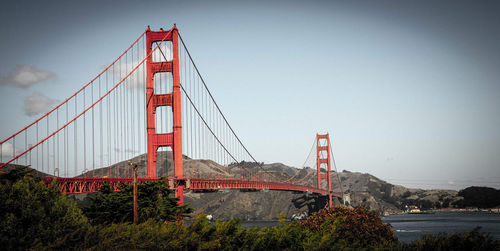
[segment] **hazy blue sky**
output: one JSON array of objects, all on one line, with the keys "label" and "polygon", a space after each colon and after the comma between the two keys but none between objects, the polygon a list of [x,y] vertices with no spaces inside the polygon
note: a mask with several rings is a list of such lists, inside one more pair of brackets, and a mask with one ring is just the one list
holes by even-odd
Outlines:
[{"label": "hazy blue sky", "polygon": [[[306,157],[316,133],[330,132],[338,169],[370,173],[390,182],[411,187],[460,189],[470,185],[484,185],[500,188],[500,1],[169,1],[7,1],[0,10],[0,111],[1,117],[0,138],[5,138],[36,118],[37,109],[29,106],[30,99],[47,105],[64,99],[87,82],[116,57],[149,25],[154,29],[169,28],[176,23],[206,81],[226,116],[248,148],[259,161],[279,162],[298,167]],[[24,71],[32,72],[37,80],[14,78]]]}]

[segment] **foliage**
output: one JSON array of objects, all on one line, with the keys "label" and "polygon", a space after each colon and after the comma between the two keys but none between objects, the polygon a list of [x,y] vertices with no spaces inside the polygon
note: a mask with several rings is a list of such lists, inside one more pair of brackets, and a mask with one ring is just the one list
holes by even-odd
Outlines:
[{"label": "foliage", "polygon": [[[305,231],[297,223],[285,224],[270,228],[253,228],[249,229],[242,227],[239,220],[218,221],[214,224],[209,223],[205,215],[199,215],[192,224],[187,227],[177,223],[162,224],[152,220],[136,225],[126,223],[92,226],[77,247],[81,249],[98,250],[161,250],[165,249],[172,250],[268,250],[272,249],[281,250],[304,250],[302,244]],[[54,246],[60,249],[76,249],[76,247]]]},{"label": "foliage", "polygon": [[32,177],[29,170],[25,167],[20,167],[0,176],[0,243],[2,243],[4,249],[11,250],[19,249],[22,250],[32,247],[37,247],[47,246],[51,243],[63,240],[68,243],[73,243],[72,237],[75,232],[83,231],[89,226],[88,221],[79,208],[58,191],[54,184],[49,187],[40,180]]},{"label": "foliage", "polygon": [[[239,220],[217,221],[214,225],[208,221],[205,215],[198,215],[192,224],[185,226],[181,221],[167,222],[166,219],[176,219],[190,209],[178,209],[176,200],[168,197],[168,190],[165,183],[159,182],[146,184],[139,189],[144,199],[140,203],[144,209],[141,213],[142,224],[135,225],[130,223],[130,212],[125,209],[131,200],[129,186],[122,185],[119,192],[112,192],[109,186],[103,186],[101,194],[92,199],[94,203],[103,203],[90,206],[90,214],[96,224],[92,226],[73,201],[68,200],[53,186],[49,187],[40,181],[29,176],[29,172],[20,169],[10,173],[0,175],[0,239],[4,249],[69,250],[236,250],[374,250],[500,250],[500,242],[480,233],[478,229],[458,234],[441,233],[437,235],[423,235],[420,239],[408,244],[398,243],[388,224],[384,224],[378,216],[364,208],[349,209],[339,207],[321,210],[308,218],[299,222],[287,222],[283,216],[277,226],[260,228],[255,227],[249,229],[242,226]],[[122,218],[114,215],[125,214]],[[104,222],[119,222],[108,224]]]},{"label": "foliage", "polygon": [[[104,224],[126,222],[133,222],[133,185],[121,184],[118,192],[114,192],[108,184],[103,184],[100,189],[100,193],[95,196],[86,197],[90,202],[90,206],[84,207],[84,213],[93,223]],[[138,185],[138,218],[139,222],[144,222],[149,219],[161,222],[170,221],[175,221],[185,216],[193,211],[193,210],[185,205],[178,207],[178,199],[174,197],[170,197],[170,191],[165,181],[159,180]]]},{"label": "foliage", "polygon": [[416,250],[420,251],[429,250],[494,250],[500,250],[500,241],[491,239],[491,236],[482,234],[479,227],[469,231],[458,233],[439,233],[434,235],[430,234],[424,234],[418,239],[409,244],[400,244],[397,249],[404,250]]},{"label": "foliage", "polygon": [[87,233],[81,239],[79,245],[71,247],[65,246],[56,246],[57,249],[76,249],[99,250],[234,250],[245,247],[247,229],[241,226],[238,220],[218,222],[214,225],[210,224],[206,218],[206,215],[199,215],[191,225],[187,227],[180,222],[168,223],[166,224],[150,219],[140,224],[136,225],[129,223],[115,223],[108,225],[98,225],[91,227]]},{"label": "foliage", "polygon": [[450,205],[451,200],[450,198],[446,198],[441,205],[442,208],[448,208]]},{"label": "foliage", "polygon": [[367,247],[395,243],[397,239],[391,229],[390,224],[384,224],[378,215],[364,208],[357,208],[351,209],[343,207],[335,207],[328,209],[324,209],[299,222],[299,225],[316,233],[324,233],[328,236],[323,238],[327,241],[332,244],[338,241],[342,241],[360,247]]},{"label": "foliage", "polygon": [[82,241],[78,246],[68,247],[62,249],[68,249],[107,250],[180,250],[185,244],[182,239],[178,239],[185,233],[184,227],[176,224],[166,224],[160,223],[152,219],[150,219],[140,224],[136,225],[128,222],[124,223],[115,223],[108,225],[100,225],[94,226],[83,236]]},{"label": "foliage", "polygon": [[4,184],[8,182],[15,182],[26,177],[27,178],[33,178],[33,170],[25,166],[16,166],[18,167],[14,168],[7,172],[3,173],[0,174],[0,184]]},{"label": "foliage", "polygon": [[478,187],[472,186],[459,191],[458,195],[464,197],[463,201],[457,202],[456,205],[458,206],[469,207],[490,208],[500,206],[500,190],[488,187]]}]

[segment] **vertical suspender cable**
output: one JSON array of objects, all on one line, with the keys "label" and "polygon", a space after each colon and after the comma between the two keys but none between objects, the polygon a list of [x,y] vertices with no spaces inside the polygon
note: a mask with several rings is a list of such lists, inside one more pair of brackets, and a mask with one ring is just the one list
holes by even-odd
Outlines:
[{"label": "vertical suspender cable", "polygon": [[[100,162],[101,173],[101,177],[105,176],[104,175],[104,166],[103,143],[103,137],[104,139],[103,132],[103,121],[102,106],[102,102],[103,101],[99,102],[99,112],[100,120],[99,118],[100,126],[99,132],[100,144]],[[99,90],[98,95],[101,99],[101,90],[102,88],[101,81],[99,81]],[[106,74],[106,80],[105,80],[107,83],[107,71]],[[114,70],[114,66],[113,64],[113,68]]]},{"label": "vertical suspender cable", "polygon": [[[77,154],[78,156],[77,147],[77,121],[79,120],[75,120],[74,123],[74,151],[74,156],[75,168],[74,166],[75,171],[74,176],[76,176],[78,172],[77,169]],[[77,114],[77,96],[74,97],[75,107],[75,118]]]},{"label": "vertical suspender cable", "polygon": [[[27,145],[27,130],[25,130],[24,133],[25,142],[25,146],[26,150],[28,148]],[[26,166],[28,165],[27,161],[28,163],[28,159],[26,156],[25,158],[25,166]],[[54,143],[53,145],[55,145]],[[0,147],[1,149],[1,145]]]},{"label": "vertical suspender cable", "polygon": [[[137,121],[136,119],[137,127],[137,153],[138,157],[141,153],[140,148],[140,141],[141,143],[140,136],[140,92],[140,84],[139,82],[140,78],[139,73],[136,72],[136,83],[137,103],[137,108],[136,106],[137,112]],[[136,46],[137,50],[137,54],[136,52],[137,58],[137,63],[139,63],[139,45]]]},{"label": "vertical suspender cable", "polygon": [[[94,116],[94,107],[92,107],[92,138],[91,142],[92,148],[92,178],[95,178],[95,141]],[[91,87],[91,102],[94,103],[94,87],[95,83],[94,81]],[[100,78],[99,76],[99,80],[100,82]]]},{"label": "vertical suspender cable", "polygon": [[[193,166],[194,157],[193,150],[193,136],[194,138],[193,131],[193,118],[192,107],[187,105],[187,98],[185,94],[185,101],[184,103],[186,108],[187,106],[189,113],[188,119],[189,123],[189,131],[188,129],[189,135],[188,137],[190,142],[189,148],[190,150],[190,156],[192,160],[190,166],[194,173],[193,178],[199,177],[199,168],[197,171]],[[184,80],[186,80],[186,55],[184,51],[185,50],[182,50],[183,62]],[[189,85],[189,92],[192,93],[192,83],[186,83],[186,81],[184,81],[185,85]]]},{"label": "vertical suspender cable", "polygon": [[[84,157],[83,166],[83,170],[85,174],[85,178],[87,176],[86,169],[87,169],[86,156],[86,150],[87,152],[86,145],[86,114],[85,112],[83,119],[83,153]],[[84,89],[83,96],[83,110],[85,110],[85,107],[86,89]]]},{"label": "vertical suspender cable", "polygon": [[[112,142],[115,149],[111,152],[113,152],[114,159],[114,163],[119,163],[119,152],[116,151],[119,147],[118,135],[119,135],[118,128],[117,124],[119,120],[118,113],[119,108],[118,97],[119,88],[117,88],[113,95],[109,97],[109,101],[113,100],[113,120],[114,122],[113,127],[114,129],[112,135],[113,137]],[[115,77],[117,74],[115,70],[113,70],[112,80],[114,84],[116,82]]]},{"label": "vertical suspender cable", "polygon": [[[39,162],[38,158],[39,152],[38,146],[36,149],[37,149],[36,152],[36,168],[38,169]],[[36,142],[39,142],[38,137],[39,139],[38,125],[38,121],[36,124]]]},{"label": "vertical suspender cable", "polygon": [[[65,158],[64,162],[65,168],[65,176],[67,177],[69,174],[69,169],[68,165],[69,159],[68,140],[68,134],[66,126],[64,129],[64,146]],[[68,105],[68,101],[65,105],[66,117],[66,123],[69,121],[68,111],[69,110]]]},{"label": "vertical suspender cable", "polygon": [[[130,116],[129,115],[131,145],[129,147],[129,155],[132,159],[133,158],[135,153],[135,133],[134,128],[135,120],[134,122],[135,114],[134,110],[133,108],[135,95],[134,95],[135,88],[134,90],[135,78],[136,74],[134,72],[134,76],[130,76],[128,90],[130,97],[130,102],[129,106]],[[132,69],[134,67],[133,63],[134,57],[133,48],[131,51],[131,65]],[[126,175],[125,177],[128,177],[128,172],[129,168],[127,168]]]},{"label": "vertical suspender cable", "polygon": [[339,176],[339,173],[337,169],[335,160],[332,149],[331,144],[331,142],[329,146],[331,156],[335,171],[337,174],[337,178],[338,180],[341,193],[342,197],[344,195],[343,192],[343,190],[341,180]]},{"label": "vertical suspender cable", "polygon": [[[128,150],[130,143],[130,137],[129,128],[130,130],[129,112],[128,107],[129,109],[129,98],[128,85],[130,82],[130,78],[127,78],[125,85],[123,85],[124,94],[125,98],[125,121],[125,143],[123,151],[124,151],[125,157],[124,161],[125,160],[129,158]],[[128,52],[125,56],[125,71],[127,74],[128,70]],[[119,178],[120,176],[120,167],[118,167],[118,172],[117,174]],[[128,167],[125,163],[124,168]]]}]

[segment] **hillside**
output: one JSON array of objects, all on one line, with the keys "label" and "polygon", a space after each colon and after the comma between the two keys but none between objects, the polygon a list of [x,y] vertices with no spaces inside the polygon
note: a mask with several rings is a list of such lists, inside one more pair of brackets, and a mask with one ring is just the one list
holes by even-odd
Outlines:
[{"label": "hillside", "polygon": [[[216,192],[207,192],[203,193],[190,191],[185,194],[185,202],[190,203],[192,207],[196,209],[196,213],[205,213],[210,214],[219,219],[227,219],[232,218],[268,220],[277,219],[280,213],[288,217],[298,213],[306,212],[311,213],[326,205],[326,197],[311,194],[280,191],[253,191],[223,190]],[[334,192],[343,192],[346,205],[355,207],[363,206],[379,213],[395,213],[402,212],[406,206],[416,205],[421,208],[448,207],[451,203],[461,199],[454,190],[434,190],[412,189],[388,183],[370,174],[344,171],[339,173],[332,173],[333,188]],[[281,178],[295,184],[316,184],[316,171],[311,168],[297,169],[280,163],[264,164],[260,170],[258,163],[245,162],[223,167],[210,160],[194,160],[184,156],[183,162],[187,176],[204,177],[220,174],[227,177],[238,178],[244,173],[243,169],[253,171],[272,173],[276,175],[280,174]],[[158,175],[163,176],[173,176],[172,169],[173,165],[171,152],[158,152]],[[115,176],[125,177],[131,174],[128,161],[109,167],[94,171],[97,176],[111,174]],[[141,155],[130,160],[139,164],[139,176],[143,176],[145,172],[145,155]],[[321,187],[326,188],[327,184],[323,179]],[[339,179],[342,184],[342,190],[339,184]],[[337,199],[336,203],[340,203]]]},{"label": "hillside", "polygon": [[[280,213],[288,217],[300,212],[306,212],[311,213],[324,206],[326,202],[326,197],[315,196],[302,193],[295,193],[278,191],[242,192],[229,190],[215,193],[187,193],[184,200],[198,210],[195,212],[212,214],[217,218],[228,218],[259,219],[263,220],[276,219]],[[457,195],[457,191],[449,190],[433,190],[411,189],[387,183],[369,174],[345,171],[338,174],[342,183],[346,205],[356,207],[363,206],[378,213],[400,213],[408,206],[415,205],[422,208],[447,207],[450,203],[461,199]],[[298,170],[294,168],[283,166],[291,172],[304,173],[312,183],[315,178],[313,169]],[[335,172],[332,178],[334,182],[334,191],[340,192]],[[263,165],[266,169],[280,164]],[[322,184],[325,188],[327,184]]]},{"label": "hillside", "polygon": [[462,198],[457,196],[458,192],[453,190],[442,190],[438,189],[428,190],[408,188],[398,185],[391,184],[377,178],[373,175],[354,172],[343,171],[339,174],[342,184],[343,189],[346,195],[346,204],[356,207],[359,206],[364,206],[381,213],[385,212],[394,213],[399,212],[409,206],[414,205],[424,209],[448,207],[454,202]]}]

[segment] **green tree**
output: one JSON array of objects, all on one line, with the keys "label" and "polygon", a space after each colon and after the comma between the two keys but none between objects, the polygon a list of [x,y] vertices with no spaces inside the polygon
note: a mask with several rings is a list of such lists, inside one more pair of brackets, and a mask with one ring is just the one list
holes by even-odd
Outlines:
[{"label": "green tree", "polygon": [[[121,184],[118,191],[114,193],[108,184],[103,184],[98,195],[87,197],[90,205],[83,208],[85,214],[93,223],[104,224],[126,222],[133,222],[133,185]],[[138,185],[138,218],[139,222],[144,222],[148,219],[152,219],[160,222],[171,221],[175,221],[183,217],[192,212],[194,210],[184,205],[178,207],[178,199],[174,197],[169,196],[171,191],[168,189],[168,185],[165,181],[159,180]]]},{"label": "green tree", "polygon": [[8,250],[23,250],[35,247],[46,247],[50,244],[63,240],[68,243],[72,242],[74,237],[75,233],[82,232],[90,226],[87,219],[73,201],[68,200],[65,196],[58,191],[55,185],[49,187],[39,179],[33,178],[26,166],[14,169],[8,173],[0,175],[0,243],[2,243],[2,248]]}]

